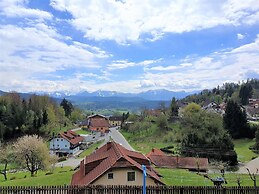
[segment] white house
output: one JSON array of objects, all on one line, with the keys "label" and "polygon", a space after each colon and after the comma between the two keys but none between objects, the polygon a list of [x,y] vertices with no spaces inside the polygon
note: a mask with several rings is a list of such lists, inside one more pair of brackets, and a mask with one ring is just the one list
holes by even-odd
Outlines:
[{"label": "white house", "polygon": [[80,150],[80,146],[81,144],[84,140],[84,138],[74,132],[70,130],[69,131],[63,132],[58,134],[58,136],[54,138],[50,141],[50,151],[53,153],[60,155],[74,154]]}]

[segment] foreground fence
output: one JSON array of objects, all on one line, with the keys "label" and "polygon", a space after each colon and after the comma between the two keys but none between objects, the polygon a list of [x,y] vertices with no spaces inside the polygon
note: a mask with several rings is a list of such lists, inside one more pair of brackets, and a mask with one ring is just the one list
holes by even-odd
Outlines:
[{"label": "foreground fence", "polygon": [[[142,194],[142,187],[134,186],[89,186],[85,187],[63,186],[49,186],[33,187],[13,186],[8,187],[0,187],[0,194]],[[146,194],[259,194],[259,187],[194,187],[176,186],[170,187],[164,186],[159,187],[147,187]]]}]

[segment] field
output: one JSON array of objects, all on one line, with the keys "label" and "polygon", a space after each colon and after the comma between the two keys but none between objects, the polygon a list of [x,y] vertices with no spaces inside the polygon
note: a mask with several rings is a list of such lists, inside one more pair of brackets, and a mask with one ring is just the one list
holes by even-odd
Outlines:
[{"label": "field", "polygon": [[235,150],[236,151],[238,156],[238,160],[242,162],[247,162],[251,160],[255,157],[258,157],[259,155],[250,150],[249,147],[255,143],[256,142],[250,139],[240,139],[238,140],[234,140]]},{"label": "field", "polygon": [[[213,182],[206,178],[205,179],[202,175],[198,175],[198,174],[194,172],[190,172],[186,170],[178,169],[172,169],[158,168],[156,169],[159,173],[159,174],[163,176],[162,181],[168,185],[175,186],[213,186]],[[225,175],[225,176],[227,183],[225,186],[238,186],[237,183],[237,178],[240,178],[241,184],[241,186],[253,186],[253,182],[250,178],[248,174],[238,174],[230,173]],[[210,178],[222,177],[221,176],[220,174],[216,174],[212,173],[214,174],[209,174]],[[257,185],[259,185],[259,174],[257,177]]]},{"label": "field", "polygon": [[76,131],[75,132],[80,135],[81,134],[85,135],[90,134],[92,133],[86,130],[81,129]]},{"label": "field", "polygon": [[72,175],[75,172],[69,167],[59,167],[54,170],[53,174],[46,175],[47,171],[39,171],[36,176],[37,177],[32,177],[30,176],[30,172],[26,172],[8,173],[8,179],[9,180],[5,181],[3,176],[0,176],[0,186],[36,186],[55,185],[59,185],[70,184],[71,179]]}]

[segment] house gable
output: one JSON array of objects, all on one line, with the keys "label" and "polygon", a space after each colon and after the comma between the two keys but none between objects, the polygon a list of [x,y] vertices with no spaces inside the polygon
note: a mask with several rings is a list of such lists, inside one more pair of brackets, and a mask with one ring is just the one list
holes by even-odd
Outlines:
[{"label": "house gable", "polygon": [[[92,184],[107,172],[111,170],[118,169],[122,169],[130,167],[130,169],[135,168],[142,172],[142,167],[140,163],[137,162],[137,160],[144,162],[148,165],[147,168],[147,173],[151,179],[155,182],[159,184],[163,184],[157,174],[154,170],[150,165],[148,159],[144,155],[137,152],[134,152],[126,149],[120,145],[114,142],[109,142],[84,159],[83,163],[81,162],[79,171],[74,174],[72,178],[71,185],[87,185]],[[91,167],[91,170],[85,170],[90,163]]]}]

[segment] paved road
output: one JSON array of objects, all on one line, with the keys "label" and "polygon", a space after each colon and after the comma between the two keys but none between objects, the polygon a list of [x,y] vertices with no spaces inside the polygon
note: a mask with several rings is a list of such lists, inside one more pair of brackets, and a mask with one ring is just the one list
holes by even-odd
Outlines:
[{"label": "paved road", "polygon": [[238,171],[238,173],[248,173],[247,169],[245,168],[248,168],[249,169],[251,173],[256,173],[257,169],[259,170],[259,157],[257,157],[257,158],[246,163],[242,166],[240,168]]},{"label": "paved road", "polygon": [[114,128],[110,128],[110,132],[109,135],[115,142],[120,144],[124,147],[129,150],[133,150],[134,152],[134,150],[124,137],[119,131],[116,127],[112,127]]},{"label": "paved road", "polygon": [[[103,137],[101,138],[105,140],[103,144],[101,146],[107,143],[110,139],[110,138],[114,140],[116,142],[120,144],[124,147],[129,150],[134,150],[127,141],[124,137],[119,131],[116,127],[112,127],[114,128],[110,128],[110,133],[106,135]],[[76,158],[72,157],[70,158],[69,158],[65,161],[60,162],[55,165],[58,167],[65,166],[69,166],[74,168],[78,166],[79,165],[81,160],[84,160],[81,158]]]}]

